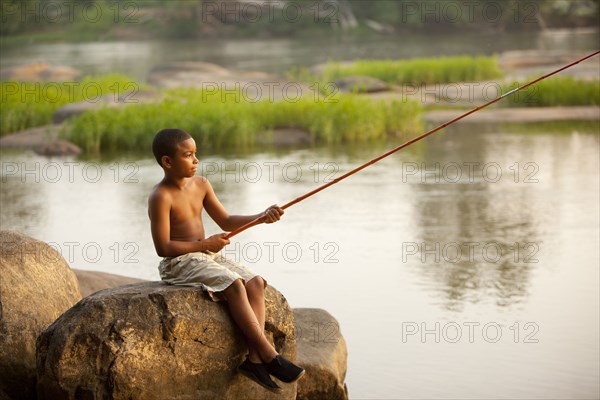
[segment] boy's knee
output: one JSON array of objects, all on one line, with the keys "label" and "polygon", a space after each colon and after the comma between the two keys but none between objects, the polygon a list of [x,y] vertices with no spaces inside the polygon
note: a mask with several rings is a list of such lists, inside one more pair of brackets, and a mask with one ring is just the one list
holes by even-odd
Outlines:
[{"label": "boy's knee", "polygon": [[230,286],[226,288],[223,292],[224,293],[226,298],[228,298],[232,296],[237,296],[241,295],[245,293],[245,288],[243,283],[241,279],[236,279]]},{"label": "boy's knee", "polygon": [[259,276],[256,276],[246,283],[246,287],[248,291],[263,291],[265,287],[265,282],[263,278]]}]

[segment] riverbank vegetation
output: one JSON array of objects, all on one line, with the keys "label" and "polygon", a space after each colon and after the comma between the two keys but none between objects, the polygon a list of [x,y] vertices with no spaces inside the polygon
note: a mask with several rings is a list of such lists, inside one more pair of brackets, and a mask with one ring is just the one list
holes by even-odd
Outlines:
[{"label": "riverbank vegetation", "polygon": [[155,104],[143,104],[117,109],[103,109],[87,112],[71,121],[64,132],[63,136],[89,152],[97,152],[118,150],[131,150],[148,147],[155,133],[162,128],[170,126],[182,127],[193,135],[199,147],[213,149],[249,146],[275,128],[298,128],[307,132],[313,142],[326,143],[363,142],[419,132],[422,126],[420,115],[421,106],[415,101],[399,101],[385,102],[350,94],[333,96],[326,99],[316,99],[311,95],[294,102],[269,100],[254,102],[246,100],[223,102],[221,94],[213,92],[208,95],[199,89],[167,90],[165,100]]},{"label": "riverbank vegetation", "polygon": [[[507,98],[504,104],[513,107],[536,107],[600,105],[600,81],[597,80],[589,81],[577,79],[569,76],[553,76],[512,95]],[[519,85],[511,84],[504,87],[505,93],[513,89]],[[531,81],[536,77],[532,77],[524,80]]]},{"label": "riverbank vegetation", "polygon": [[0,116],[0,136],[25,129],[52,123],[52,118],[55,111],[64,104],[81,101],[97,102],[102,95],[117,94],[123,91],[135,89],[140,87],[132,78],[119,74],[109,74],[100,76],[88,76],[76,82],[22,82],[10,81],[0,82],[1,111]]},{"label": "riverbank vegetation", "polygon": [[[327,82],[333,82],[340,78],[351,76],[369,76],[394,85],[405,85],[410,84],[416,86],[424,85],[495,79],[503,76],[503,72],[499,69],[496,57],[481,56],[477,57],[465,56],[456,56],[453,57],[419,58],[403,60],[359,60],[349,63],[329,62],[322,67],[322,72],[312,78],[319,80],[324,87]],[[305,75],[305,79],[311,77]]]}]

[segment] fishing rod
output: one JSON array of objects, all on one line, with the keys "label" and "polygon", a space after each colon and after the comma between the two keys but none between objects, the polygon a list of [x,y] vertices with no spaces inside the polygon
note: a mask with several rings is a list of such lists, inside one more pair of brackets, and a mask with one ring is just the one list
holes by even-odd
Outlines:
[{"label": "fishing rod", "polygon": [[[599,54],[600,50],[595,52],[572,63],[545,75],[520,87],[513,89],[502,95],[457,117],[419,136],[408,141],[393,149],[357,167],[337,178],[281,206],[282,209],[286,209],[327,188],[358,172],[400,150],[450,125],[480,110],[489,106],[510,95],[520,91],[534,84]],[[263,215],[236,229],[227,234],[224,238],[228,239],[256,225],[263,223],[266,216]]]}]

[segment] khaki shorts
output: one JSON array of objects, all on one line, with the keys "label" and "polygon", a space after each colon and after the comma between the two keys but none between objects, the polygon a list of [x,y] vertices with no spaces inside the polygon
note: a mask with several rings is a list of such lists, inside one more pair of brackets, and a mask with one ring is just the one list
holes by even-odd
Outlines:
[{"label": "khaki shorts", "polygon": [[208,293],[213,301],[219,301],[225,299],[222,293],[222,291],[229,287],[235,280],[240,279],[245,283],[259,275],[246,267],[218,253],[213,253],[208,252],[197,252],[184,254],[177,257],[165,257],[160,263],[158,268],[162,281],[175,285],[193,286],[201,288]]}]

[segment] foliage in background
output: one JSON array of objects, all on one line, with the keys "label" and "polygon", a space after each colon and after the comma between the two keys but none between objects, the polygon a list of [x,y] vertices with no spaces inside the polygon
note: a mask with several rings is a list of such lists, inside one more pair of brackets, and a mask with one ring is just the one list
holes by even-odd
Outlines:
[{"label": "foliage in background", "polygon": [[1,106],[0,121],[0,135],[51,123],[54,112],[61,106],[68,103],[86,100],[92,102],[97,101],[98,96],[120,93],[126,91],[141,88],[133,79],[121,74],[110,74],[101,76],[88,76],[77,82],[22,82],[10,81],[0,82],[0,102]]},{"label": "foliage in background", "polygon": [[510,30],[536,30],[555,28],[588,26],[596,27],[600,24],[599,0],[481,0],[477,1],[431,0],[400,1],[396,0],[316,0],[264,1],[200,0],[80,0],[59,1],[37,0],[1,0],[1,13],[0,36],[62,31],[70,33],[61,37],[67,40],[90,40],[118,36],[114,30],[122,29],[140,32],[147,37],[179,37],[196,38],[210,36],[268,36],[293,35],[339,31],[368,31],[386,33],[420,30],[446,32],[466,29],[486,33]]},{"label": "foliage in background", "polygon": [[414,101],[394,102],[374,101],[367,97],[352,95],[340,95],[326,99],[316,99],[312,96],[305,97],[295,102],[285,101],[266,101],[253,102],[244,100],[223,102],[220,92],[205,93],[198,89],[178,89],[167,91],[165,100],[156,104],[144,104],[117,109],[104,109],[87,112],[72,120],[64,136],[89,152],[121,150],[133,150],[150,146],[154,133],[165,127],[180,127],[188,131],[195,139],[200,148],[218,149],[225,147],[239,147],[252,145],[260,135],[268,134],[268,129],[294,127],[306,130],[316,142],[332,143],[351,142],[362,142],[419,131],[421,127],[420,117],[421,107]]}]

